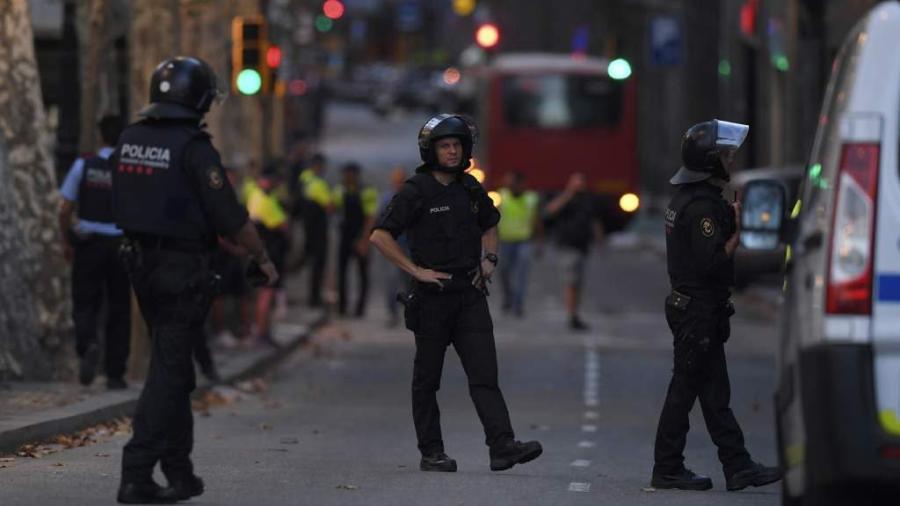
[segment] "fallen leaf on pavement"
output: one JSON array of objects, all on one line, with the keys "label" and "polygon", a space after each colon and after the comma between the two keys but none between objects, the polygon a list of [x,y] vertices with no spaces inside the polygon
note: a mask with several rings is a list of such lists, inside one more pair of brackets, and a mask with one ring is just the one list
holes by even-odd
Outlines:
[{"label": "fallen leaf on pavement", "polygon": [[339,489],[350,490],[357,490],[360,488],[359,487],[355,485],[343,484],[339,485],[335,488]]},{"label": "fallen leaf on pavement", "polygon": [[96,452],[95,457],[110,457],[110,454],[106,453],[97,453]]},{"label": "fallen leaf on pavement", "polygon": [[60,462],[58,462],[51,465],[54,467],[64,467],[64,464]]},{"label": "fallen leaf on pavement", "polygon": [[643,492],[652,493],[656,492],[656,489],[652,487],[646,487],[642,488],[642,490]]},{"label": "fallen leaf on pavement", "polygon": [[299,442],[298,438],[292,437],[285,437],[280,440],[281,445],[282,444],[298,444]]},{"label": "fallen leaf on pavement", "polygon": [[0,458],[0,463],[11,463],[15,461],[15,458],[11,457],[2,457],[4,458]]}]

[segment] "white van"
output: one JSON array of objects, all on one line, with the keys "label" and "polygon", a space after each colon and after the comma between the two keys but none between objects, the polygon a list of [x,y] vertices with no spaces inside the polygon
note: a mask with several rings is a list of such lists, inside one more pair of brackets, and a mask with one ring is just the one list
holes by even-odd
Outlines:
[{"label": "white van", "polygon": [[[779,320],[779,342],[775,404],[780,460],[784,469],[783,504],[863,504],[850,498],[873,493],[890,499],[882,504],[900,504],[900,273],[900,3],[890,2],[876,5],[852,30],[834,63],[804,181],[797,203],[786,209],[790,215],[783,310]],[[775,189],[768,182],[757,188],[759,195]],[[780,201],[770,211],[782,211]]]}]

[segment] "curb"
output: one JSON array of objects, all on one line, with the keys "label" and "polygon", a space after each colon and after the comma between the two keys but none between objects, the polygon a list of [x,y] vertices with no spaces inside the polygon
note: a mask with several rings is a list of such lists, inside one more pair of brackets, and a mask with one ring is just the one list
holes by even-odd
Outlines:
[{"label": "curb", "polygon": [[[46,441],[58,435],[72,433],[113,419],[132,415],[136,407],[140,391],[107,392],[72,405],[34,413],[21,418],[0,424],[0,455],[14,452],[24,444],[35,442]],[[222,374],[222,383],[227,384],[257,376],[276,365],[311,340],[313,333],[326,323],[329,319],[325,316],[309,324],[309,328],[303,333],[297,336],[286,346],[270,351],[248,363],[241,362],[223,367]],[[196,397],[203,394],[212,388],[213,384],[206,383],[197,387],[192,395]]]}]

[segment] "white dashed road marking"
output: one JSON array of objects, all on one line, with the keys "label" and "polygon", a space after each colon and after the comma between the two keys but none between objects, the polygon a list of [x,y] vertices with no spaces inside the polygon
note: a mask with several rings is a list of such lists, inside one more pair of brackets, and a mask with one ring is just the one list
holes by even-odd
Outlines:
[{"label": "white dashed road marking", "polygon": [[590,460],[580,459],[573,461],[570,465],[573,467],[586,467],[590,466],[591,462]]},{"label": "white dashed road marking", "polygon": [[569,492],[589,492],[591,487],[591,483],[577,482],[573,482],[569,484]]},{"label": "white dashed road marking", "polygon": [[597,426],[592,424],[584,424],[586,425],[582,425],[582,431],[592,433],[597,431]]},{"label": "white dashed road marking", "polygon": [[578,447],[581,448],[593,448],[596,444],[592,441],[586,441],[586,440],[578,443]]}]

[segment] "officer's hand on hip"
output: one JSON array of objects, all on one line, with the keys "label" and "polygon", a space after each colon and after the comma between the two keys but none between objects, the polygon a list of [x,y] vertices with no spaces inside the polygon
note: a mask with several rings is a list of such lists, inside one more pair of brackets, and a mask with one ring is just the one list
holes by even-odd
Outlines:
[{"label": "officer's hand on hip", "polygon": [[417,281],[425,283],[433,283],[443,288],[442,280],[452,279],[452,275],[446,273],[418,267],[415,271],[414,276]]},{"label": "officer's hand on hip", "polygon": [[268,258],[265,262],[260,264],[260,268],[266,276],[267,280],[266,285],[269,286],[273,286],[277,282],[279,278],[279,274],[275,266]]}]

